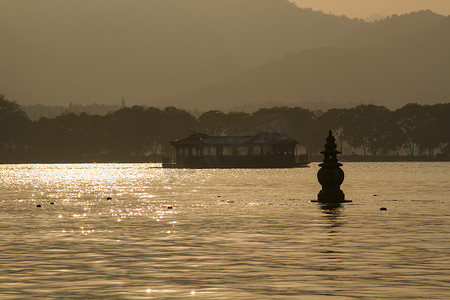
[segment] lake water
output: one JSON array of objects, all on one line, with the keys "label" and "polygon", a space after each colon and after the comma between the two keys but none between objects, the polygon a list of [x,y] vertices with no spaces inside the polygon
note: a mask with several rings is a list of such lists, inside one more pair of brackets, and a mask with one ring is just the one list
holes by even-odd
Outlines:
[{"label": "lake water", "polygon": [[219,170],[187,170],[165,169],[153,164],[58,164],[0,165],[0,299],[96,298],[113,299],[426,299],[450,299],[450,163],[345,163],[342,168],[346,177],[342,189],[352,202],[333,209],[325,208],[314,202],[321,187],[316,180],[317,162],[309,168],[293,169]]}]

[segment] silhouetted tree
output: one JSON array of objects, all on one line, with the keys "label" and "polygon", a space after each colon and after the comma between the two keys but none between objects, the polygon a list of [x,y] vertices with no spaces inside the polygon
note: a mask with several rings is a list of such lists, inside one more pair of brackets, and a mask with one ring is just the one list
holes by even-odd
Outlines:
[{"label": "silhouetted tree", "polygon": [[156,108],[146,108],[139,106],[126,107],[107,115],[105,125],[105,140],[106,148],[110,153],[127,158],[135,156],[142,157],[146,154],[151,146],[156,142],[161,142],[163,135],[164,117],[162,111]]},{"label": "silhouetted tree", "polygon": [[334,108],[336,109],[331,109],[324,113],[319,116],[318,119],[319,123],[325,125],[329,130],[333,130],[335,136],[341,152],[344,156],[343,148],[344,138],[344,129],[347,119],[349,115],[348,109],[342,109]]},{"label": "silhouetted tree", "polygon": [[397,125],[403,134],[403,146],[409,150],[409,155],[414,157],[415,151],[415,143],[417,142],[415,138],[418,125],[423,117],[423,108],[418,104],[412,103],[406,105],[399,109],[394,112]]},{"label": "silhouetted tree", "polygon": [[162,146],[166,153],[173,153],[174,150],[168,141],[183,138],[189,135],[198,128],[197,123],[197,119],[187,111],[170,106],[164,109],[164,120],[162,128],[163,135],[162,138]]},{"label": "silhouetted tree", "polygon": [[373,155],[377,155],[377,153],[387,154],[391,150],[395,150],[401,145],[402,141],[399,135],[400,130],[396,125],[390,111],[386,108],[382,106],[368,105],[361,105],[349,110],[349,114],[344,129],[345,138],[349,144],[356,148],[361,147],[363,150],[365,156],[368,150]]},{"label": "silhouetted tree", "polygon": [[226,114],[218,110],[212,110],[202,114],[198,119],[199,132],[200,131],[209,135],[226,135],[230,124],[229,123],[228,118]]},{"label": "silhouetted tree", "polygon": [[427,151],[429,156],[434,156],[434,150],[439,147],[446,144],[450,141],[450,122],[449,118],[450,114],[450,104],[439,104],[431,106],[425,105],[421,107],[420,116],[419,120],[416,125],[416,129],[414,133],[414,138],[419,150],[419,154],[424,155]]},{"label": "silhouetted tree", "polygon": [[251,115],[245,112],[237,112],[233,111],[226,114],[226,118],[228,125],[228,127],[226,132],[228,135],[232,135],[236,133],[242,132],[244,130],[248,129],[251,123]]},{"label": "silhouetted tree", "polygon": [[97,115],[92,116],[84,113],[78,114],[70,113],[60,115],[54,119],[42,118],[38,121],[33,122],[32,133],[29,140],[30,146],[30,154],[44,161],[63,160],[83,160],[83,158],[100,155],[102,152],[102,142],[101,135],[103,118]]},{"label": "silhouetted tree", "polygon": [[16,155],[20,152],[23,152],[27,147],[27,136],[31,123],[23,110],[16,102],[8,100],[4,95],[0,95],[0,156],[6,156]]}]

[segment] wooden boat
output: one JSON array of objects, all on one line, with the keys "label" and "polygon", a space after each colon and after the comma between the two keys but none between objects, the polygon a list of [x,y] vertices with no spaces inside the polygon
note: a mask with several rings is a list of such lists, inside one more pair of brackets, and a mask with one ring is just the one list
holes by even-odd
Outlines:
[{"label": "wooden boat", "polygon": [[202,133],[193,133],[187,138],[169,142],[176,148],[176,158],[171,158],[167,157],[163,159],[163,168],[284,168],[307,167],[308,163],[306,155],[298,156],[295,153],[295,148],[298,142],[285,134],[276,133],[261,132],[253,136],[212,136]]}]

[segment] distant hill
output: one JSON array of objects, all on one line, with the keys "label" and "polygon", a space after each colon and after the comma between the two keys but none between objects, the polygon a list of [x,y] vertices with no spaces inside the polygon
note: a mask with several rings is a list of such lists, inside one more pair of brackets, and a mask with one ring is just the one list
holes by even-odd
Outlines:
[{"label": "distant hill", "polygon": [[[418,29],[411,33],[398,35],[396,40],[390,39],[377,46],[365,47],[323,47],[304,50],[294,54],[290,54],[254,69],[231,80],[197,90],[177,99],[180,105],[184,103],[196,108],[203,107],[223,109],[248,103],[268,103],[299,104],[307,102],[364,103],[375,103],[395,108],[410,102],[427,103],[450,102],[450,16],[424,29]],[[393,19],[377,22],[379,26],[385,27]],[[405,18],[419,17],[416,14]],[[376,32],[375,28],[370,28],[371,32]]]},{"label": "distant hill", "polygon": [[380,20],[368,23],[354,34],[350,34],[341,41],[341,46],[358,46],[362,47],[367,46],[376,46],[388,42],[397,40],[400,36],[407,35],[416,34],[421,31],[442,21],[446,17],[436,14],[429,10],[425,10],[402,15],[393,15]]},{"label": "distant hill", "polygon": [[101,105],[97,104],[83,105],[78,105],[70,103],[69,106],[47,106],[39,104],[29,105],[25,105],[21,106],[27,115],[30,120],[34,121],[38,120],[43,117],[48,118],[54,118],[62,114],[69,113],[85,113],[91,115],[105,115],[109,113],[117,110],[122,107],[118,105]]},{"label": "distant hill", "polygon": [[357,21],[302,9],[285,0],[155,0],[111,1],[107,0],[75,1],[46,0],[28,2],[11,0],[0,1],[0,35],[2,43],[0,50],[0,84],[1,92],[23,104],[37,103],[67,105],[70,101],[82,104],[99,103],[117,103],[123,96],[135,103],[152,104],[155,99],[182,93],[205,84],[220,81],[283,55],[288,52],[316,46],[330,45],[348,32],[356,30],[361,23]]},{"label": "distant hill", "polygon": [[[28,1],[4,0],[0,3],[0,92],[22,104],[66,105],[70,102],[85,104],[95,103],[104,104],[118,103],[123,96],[132,104],[165,105],[167,97],[174,97],[205,85],[218,83],[290,53],[297,53],[302,50],[317,47],[347,47],[376,45],[386,40],[430,26],[444,17],[429,12],[415,15],[394,17],[371,23],[299,8],[287,0],[135,0],[131,1],[119,0],[66,1],[52,0]],[[273,95],[278,99],[284,95]],[[214,96],[208,104],[213,104]]]}]

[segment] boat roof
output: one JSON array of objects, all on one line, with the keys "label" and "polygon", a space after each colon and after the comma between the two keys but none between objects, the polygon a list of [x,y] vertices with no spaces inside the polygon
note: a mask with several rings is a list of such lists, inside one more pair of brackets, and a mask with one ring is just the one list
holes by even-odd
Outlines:
[{"label": "boat roof", "polygon": [[182,139],[171,141],[169,142],[173,145],[235,145],[258,144],[291,144],[295,145],[299,143],[290,137],[286,134],[274,132],[260,132],[253,136],[210,136],[204,133],[192,133],[189,137]]}]

